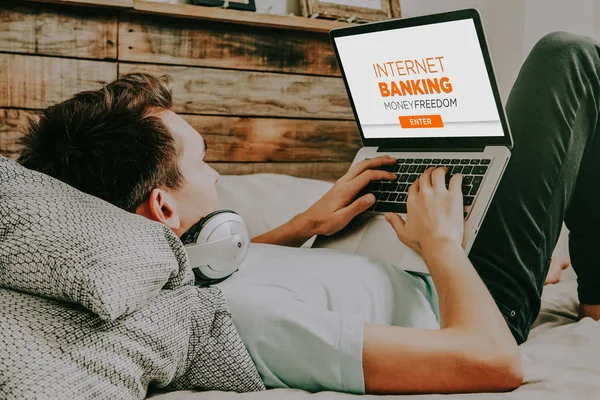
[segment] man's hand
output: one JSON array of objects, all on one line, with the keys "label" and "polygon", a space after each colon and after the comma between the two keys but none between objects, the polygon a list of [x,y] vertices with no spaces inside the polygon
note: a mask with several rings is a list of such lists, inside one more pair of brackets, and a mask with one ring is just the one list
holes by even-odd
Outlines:
[{"label": "man's hand", "polygon": [[369,208],[375,201],[373,194],[366,194],[355,200],[358,194],[370,181],[379,180],[396,180],[396,175],[390,172],[372,169],[384,165],[394,165],[397,159],[387,156],[381,156],[375,158],[362,161],[353,166],[345,175],[341,177],[327,193],[302,214],[314,228],[315,233],[329,236],[343,229],[355,217]]},{"label": "man's hand", "polygon": [[445,185],[446,168],[429,168],[410,186],[408,193],[406,222],[396,213],[386,213],[386,219],[393,227],[401,241],[415,251],[421,254],[421,248],[429,243],[448,240],[462,244],[464,231],[463,208],[463,200],[461,188],[462,178],[461,174],[456,174],[450,179],[449,190]]}]

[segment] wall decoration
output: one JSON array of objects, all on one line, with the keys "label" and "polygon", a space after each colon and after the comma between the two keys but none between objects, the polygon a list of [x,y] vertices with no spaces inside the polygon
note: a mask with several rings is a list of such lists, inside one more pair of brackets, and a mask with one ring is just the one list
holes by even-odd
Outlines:
[{"label": "wall decoration", "polygon": [[401,17],[400,6],[400,0],[328,0],[324,1],[320,0],[300,0],[302,10],[305,17],[317,18],[342,19],[351,22],[366,22],[383,20]]},{"label": "wall decoration", "polygon": [[256,11],[255,0],[191,0],[190,3],[195,5],[208,6],[220,7],[224,8],[242,10],[252,11]]}]

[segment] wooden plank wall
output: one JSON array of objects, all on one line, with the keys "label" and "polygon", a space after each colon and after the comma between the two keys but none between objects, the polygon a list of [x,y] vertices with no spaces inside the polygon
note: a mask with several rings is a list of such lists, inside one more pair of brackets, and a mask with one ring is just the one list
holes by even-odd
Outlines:
[{"label": "wooden plank wall", "polygon": [[209,144],[207,159],[221,174],[245,174],[257,172],[271,172],[334,181],[346,171],[360,145],[360,138],[327,34],[186,19],[150,16],[121,11],[11,1],[0,6],[0,154],[13,158],[18,156],[17,143],[26,121],[38,110],[69,97],[78,91],[97,88],[123,74],[137,72],[172,75],[175,109],[206,138]]}]

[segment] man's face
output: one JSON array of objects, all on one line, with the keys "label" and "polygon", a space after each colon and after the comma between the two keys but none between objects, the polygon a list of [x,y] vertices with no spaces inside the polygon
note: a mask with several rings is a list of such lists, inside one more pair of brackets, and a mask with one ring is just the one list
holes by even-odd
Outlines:
[{"label": "man's face", "polygon": [[182,118],[170,110],[163,110],[156,114],[165,124],[173,136],[180,153],[179,166],[184,178],[182,185],[176,190],[167,190],[175,202],[176,211],[179,217],[181,225],[177,232],[180,235],[189,229],[202,218],[218,208],[218,197],[216,189],[216,183],[221,175],[204,162],[206,150],[206,142],[200,134]]}]

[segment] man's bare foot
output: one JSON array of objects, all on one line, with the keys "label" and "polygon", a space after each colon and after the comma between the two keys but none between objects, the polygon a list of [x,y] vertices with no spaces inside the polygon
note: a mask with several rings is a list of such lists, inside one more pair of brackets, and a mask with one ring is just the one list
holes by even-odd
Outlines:
[{"label": "man's bare foot", "polygon": [[589,317],[595,320],[600,320],[600,305],[594,305],[580,304],[579,309],[579,319],[581,319],[585,317]]},{"label": "man's bare foot", "polygon": [[571,263],[570,258],[565,256],[559,257],[552,257],[550,265],[547,276],[545,280],[544,285],[557,283],[561,280],[563,270],[569,267]]}]

